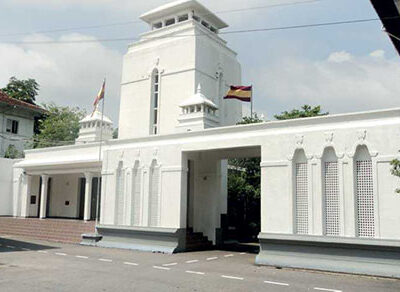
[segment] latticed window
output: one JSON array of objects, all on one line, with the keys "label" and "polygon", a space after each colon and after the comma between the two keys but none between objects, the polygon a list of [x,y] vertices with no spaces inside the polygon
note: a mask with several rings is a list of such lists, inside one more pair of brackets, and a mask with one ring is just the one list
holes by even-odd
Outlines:
[{"label": "latticed window", "polygon": [[152,80],[152,88],[151,113],[151,119],[150,123],[151,127],[150,130],[151,134],[156,135],[158,134],[159,126],[158,128],[159,116],[159,106],[160,80],[160,76],[159,72],[156,68],[153,73]]},{"label": "latticed window", "polygon": [[339,190],[338,167],[338,162],[324,162],[324,183],[325,223],[325,234],[329,236],[339,236],[340,232],[340,201]]},{"label": "latticed window", "polygon": [[154,164],[153,165],[150,170],[150,178],[149,199],[149,226],[150,226],[154,227],[159,226],[160,220],[160,216],[159,212],[160,206],[160,199],[159,186],[160,172],[158,167]]},{"label": "latticed window", "polygon": [[296,232],[299,234],[308,234],[308,178],[307,163],[295,163],[295,199],[296,213],[295,211],[296,217]]},{"label": "latticed window", "polygon": [[375,222],[374,215],[375,217],[374,200],[373,183],[372,166],[372,162],[370,158],[365,160],[356,160],[356,193],[357,206],[358,232],[358,236],[363,237],[375,237]]},{"label": "latticed window", "polygon": [[132,206],[131,210],[132,214],[132,225],[137,226],[141,225],[140,224],[141,206],[141,173],[137,166],[136,168],[135,166],[133,173],[132,182],[133,182],[132,189]]},{"label": "latticed window", "polygon": [[119,225],[123,225],[124,223],[124,219],[125,199],[125,172],[122,164],[120,164],[117,170],[116,175],[116,224]]}]

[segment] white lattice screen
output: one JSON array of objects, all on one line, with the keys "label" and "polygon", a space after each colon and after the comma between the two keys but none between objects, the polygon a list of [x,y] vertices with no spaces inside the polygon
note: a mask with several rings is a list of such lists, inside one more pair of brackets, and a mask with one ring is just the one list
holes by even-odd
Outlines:
[{"label": "white lattice screen", "polygon": [[308,234],[308,178],[307,163],[296,163],[296,174],[295,172],[296,190],[295,188],[296,194],[295,198],[296,202],[296,230],[298,234]]},{"label": "white lattice screen", "polygon": [[158,226],[159,224],[160,219],[159,212],[160,199],[159,192],[159,176],[160,178],[159,169],[157,168],[152,168],[150,174],[150,182],[149,203],[149,225],[152,226]]},{"label": "white lattice screen", "polygon": [[133,195],[132,202],[132,207],[131,209],[133,214],[132,215],[132,224],[135,226],[139,226],[140,224],[141,198],[141,173],[139,169],[135,169],[133,173],[133,178],[132,197]]},{"label": "white lattice screen", "polygon": [[362,160],[360,161],[356,161],[356,176],[357,190],[358,232],[359,237],[375,237],[374,201],[373,185],[372,164],[372,160]]},{"label": "white lattice screen", "polygon": [[123,225],[124,223],[124,215],[125,195],[125,172],[122,168],[117,171],[117,180],[116,187],[117,185],[116,196],[116,200],[117,200],[116,204],[117,208],[116,207],[117,217],[116,215],[117,221],[117,225]]},{"label": "white lattice screen", "polygon": [[324,184],[325,204],[325,231],[326,235],[331,236],[339,236],[340,232],[340,202],[339,191],[338,168],[338,162],[325,162]]}]

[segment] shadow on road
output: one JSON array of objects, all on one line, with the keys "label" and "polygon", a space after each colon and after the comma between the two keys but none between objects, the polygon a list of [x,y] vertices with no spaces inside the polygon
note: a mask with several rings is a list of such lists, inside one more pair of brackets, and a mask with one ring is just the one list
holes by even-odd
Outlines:
[{"label": "shadow on road", "polygon": [[58,249],[58,247],[51,246],[38,244],[33,243],[28,241],[24,241],[23,239],[13,239],[6,237],[0,236],[0,253],[3,252],[19,252],[29,250],[37,251],[39,250]]}]

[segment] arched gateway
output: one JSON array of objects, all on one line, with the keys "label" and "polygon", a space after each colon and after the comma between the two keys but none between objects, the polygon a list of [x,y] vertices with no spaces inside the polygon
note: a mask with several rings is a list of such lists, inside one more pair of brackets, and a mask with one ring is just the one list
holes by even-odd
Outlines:
[{"label": "arched gateway", "polygon": [[[397,156],[400,145],[400,109],[326,116],[293,121],[275,121],[250,125],[234,126],[241,118],[241,105],[238,101],[222,99],[222,95],[229,85],[241,83],[241,70],[234,51],[229,48],[217,32],[228,25],[195,0],[181,0],[162,6],[143,15],[141,19],[149,24],[151,30],[145,33],[138,42],[130,45],[124,59],[119,127],[120,139],[102,141],[101,161],[98,160],[99,144],[96,127],[109,127],[110,123],[87,120],[82,123],[81,135],[76,145],[26,151],[26,158],[15,165],[15,216],[28,217],[39,212],[42,219],[46,217],[46,199],[49,194],[48,183],[51,178],[50,198],[58,197],[63,204],[67,197],[77,198],[79,177],[86,177],[84,219],[90,220],[91,177],[101,175],[100,219],[96,227],[102,239],[94,245],[174,253],[188,248],[187,230],[200,233],[215,245],[220,241],[221,218],[227,211],[227,159],[234,157],[261,157],[261,232],[258,237],[262,248],[255,263],[262,264],[349,272],[399,276],[400,220],[400,197],[395,194],[396,180],[390,175],[390,161]],[[30,196],[39,186],[42,177],[41,206],[39,211],[30,205]],[[76,212],[80,210],[54,204],[50,206],[50,212]],[[18,179],[20,175],[29,179]]]}]

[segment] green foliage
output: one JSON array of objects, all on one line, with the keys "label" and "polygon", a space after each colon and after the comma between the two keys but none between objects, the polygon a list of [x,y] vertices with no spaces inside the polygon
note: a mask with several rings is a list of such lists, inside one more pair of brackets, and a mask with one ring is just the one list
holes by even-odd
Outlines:
[{"label": "green foliage", "polygon": [[113,130],[112,138],[114,139],[118,139],[119,132],[119,128],[118,127]]},{"label": "green foliage", "polygon": [[[396,159],[394,159],[391,163],[392,168],[391,171],[392,175],[399,177],[400,177],[400,160]],[[396,189],[396,192],[400,194],[400,189]]]},{"label": "green foliage", "polygon": [[73,144],[79,133],[79,122],[85,115],[85,111],[75,108],[57,106],[53,103],[49,104],[43,106],[48,111],[47,116],[39,120],[39,133],[34,136],[33,148],[41,148]]},{"label": "green foliage", "polygon": [[[230,159],[229,162],[230,169],[228,172],[228,225],[237,227],[240,240],[247,240],[254,239],[260,231],[260,158],[242,158],[238,159]],[[242,121],[237,124],[246,124],[259,123],[264,122],[255,115],[254,117],[244,117]]]},{"label": "green foliage", "polygon": [[34,79],[20,80],[15,77],[10,77],[9,82],[5,88],[1,89],[4,93],[6,93],[9,97],[26,102],[31,104],[35,104],[37,93],[38,95],[39,85]]},{"label": "green foliage", "polygon": [[304,118],[311,117],[328,115],[329,113],[328,112],[322,113],[321,110],[321,106],[317,106],[313,107],[308,105],[303,105],[300,110],[296,109],[294,109],[290,112],[286,111],[282,112],[281,114],[273,116],[278,120],[286,120],[291,119]]},{"label": "green foliage", "polygon": [[19,158],[23,158],[24,154],[17,149],[14,145],[9,145],[5,153],[4,158],[15,159]]}]

